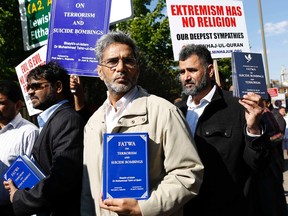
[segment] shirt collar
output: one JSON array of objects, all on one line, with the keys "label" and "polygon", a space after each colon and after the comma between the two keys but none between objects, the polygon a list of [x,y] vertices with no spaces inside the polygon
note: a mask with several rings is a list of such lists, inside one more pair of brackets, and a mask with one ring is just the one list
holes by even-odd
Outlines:
[{"label": "shirt collar", "polygon": [[213,86],[213,87],[207,95],[201,99],[199,104],[197,105],[195,104],[191,95],[190,94],[187,100],[187,106],[193,108],[194,108],[203,104],[204,103],[210,103],[214,94],[216,90],[216,85]]},{"label": "shirt collar", "polygon": [[11,128],[14,128],[12,129],[16,128],[20,121],[22,117],[23,116],[19,113],[13,118],[15,119],[13,119],[5,126],[1,129],[1,131],[2,133]]},{"label": "shirt collar", "polygon": [[42,128],[50,117],[55,111],[57,108],[63,104],[68,102],[68,100],[64,99],[66,100],[63,100],[53,105],[44,111],[40,114],[38,115],[37,119],[39,127]]},{"label": "shirt collar", "polygon": [[[124,107],[128,107],[127,106],[135,97],[139,90],[138,90],[137,86],[135,86],[116,102],[116,106],[117,110],[118,110]],[[107,90],[107,98],[104,103],[105,108],[108,109],[110,107],[111,109],[112,105],[111,102],[109,100],[109,93]]]}]

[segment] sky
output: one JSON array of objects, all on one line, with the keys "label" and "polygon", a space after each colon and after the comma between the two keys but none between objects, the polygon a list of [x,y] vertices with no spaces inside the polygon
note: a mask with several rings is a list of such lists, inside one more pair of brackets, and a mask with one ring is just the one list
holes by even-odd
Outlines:
[{"label": "sky", "polygon": [[[288,74],[288,15],[287,11],[288,5],[288,0],[277,0],[272,2],[268,0],[262,0],[261,3],[266,46],[269,74],[270,79],[276,80],[280,80],[281,70],[286,69]],[[244,12],[245,14],[246,26],[248,34],[249,43],[251,47],[251,52],[259,53],[263,53],[263,45],[261,33],[261,28],[259,12],[259,7],[258,0],[243,0]]]},{"label": "sky", "polygon": [[[270,80],[280,80],[280,75],[283,68],[288,74],[288,15],[287,11],[288,7],[288,0],[277,0],[272,2],[269,0],[261,0],[263,22],[265,35],[265,40],[267,57],[268,67],[269,76]],[[242,0],[244,8],[245,17],[249,43],[251,48],[251,53],[262,53],[264,68],[265,66],[265,59],[263,53],[263,44],[261,32],[261,26],[259,8],[259,0]],[[150,5],[153,6],[158,0],[153,0],[154,2]]]}]

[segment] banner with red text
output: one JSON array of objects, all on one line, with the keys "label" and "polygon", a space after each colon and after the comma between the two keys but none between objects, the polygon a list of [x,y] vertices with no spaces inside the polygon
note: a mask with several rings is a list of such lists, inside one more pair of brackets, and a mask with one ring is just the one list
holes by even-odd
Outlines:
[{"label": "banner with red text", "polygon": [[166,0],[171,36],[173,47],[174,59],[178,61],[178,55],[182,47],[187,44],[201,44],[206,46],[210,50],[213,59],[220,58],[231,58],[231,52],[250,52],[243,5],[241,1],[213,0]]},{"label": "banner with red text", "polygon": [[30,71],[36,67],[38,66],[46,63],[47,46],[45,44],[44,46],[31,55],[23,61],[16,67],[15,68],[19,82],[23,95],[24,99],[29,115],[32,116],[42,112],[41,110],[35,109],[33,107],[31,99],[30,99],[26,89],[27,85],[27,80],[26,78]]}]

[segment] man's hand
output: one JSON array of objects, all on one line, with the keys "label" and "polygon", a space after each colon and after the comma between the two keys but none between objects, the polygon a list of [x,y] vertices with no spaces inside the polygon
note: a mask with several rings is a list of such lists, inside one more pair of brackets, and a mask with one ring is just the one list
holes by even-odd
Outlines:
[{"label": "man's hand", "polygon": [[129,198],[116,199],[112,199],[110,198],[103,201],[102,202],[102,197],[103,196],[99,197],[99,203],[101,208],[112,211],[120,215],[140,216],[142,216],[138,203],[139,202],[135,199]]},{"label": "man's hand", "polygon": [[3,184],[4,184],[4,188],[9,191],[10,196],[10,200],[12,204],[13,202],[13,198],[16,191],[18,190],[15,186],[12,180],[10,179],[7,180],[9,181],[4,181]]},{"label": "man's hand", "polygon": [[247,126],[248,132],[255,135],[259,135],[261,134],[261,130],[260,123],[261,116],[264,110],[264,106],[260,95],[250,92],[247,93],[247,94],[243,96],[243,98],[239,100],[239,103],[243,106],[244,106],[246,110],[245,115]]}]

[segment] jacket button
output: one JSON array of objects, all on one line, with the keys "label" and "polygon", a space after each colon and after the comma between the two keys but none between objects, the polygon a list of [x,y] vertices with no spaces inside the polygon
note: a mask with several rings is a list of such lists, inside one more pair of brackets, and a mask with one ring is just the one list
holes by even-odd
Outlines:
[{"label": "jacket button", "polygon": [[131,124],[135,124],[135,120],[130,121],[133,123]]}]

